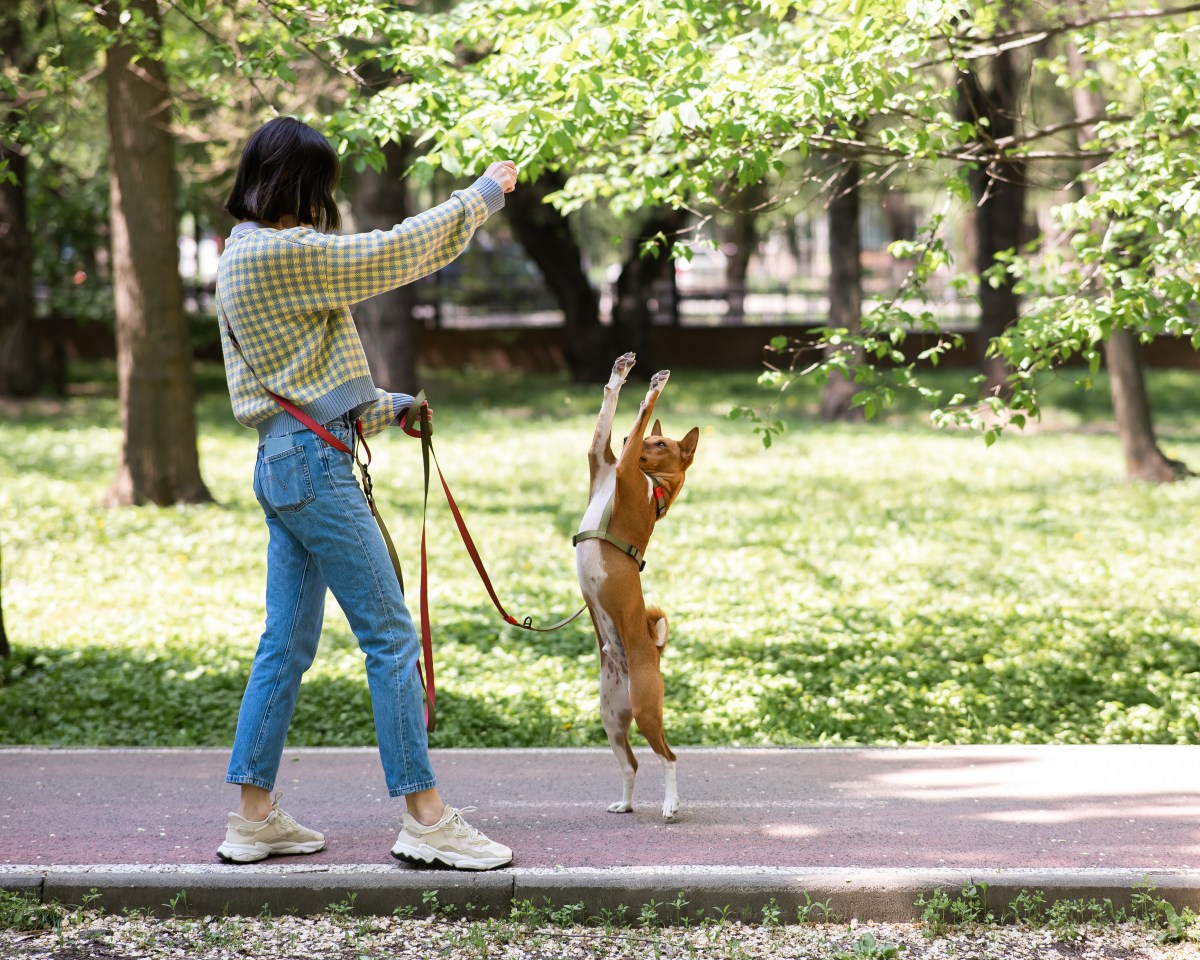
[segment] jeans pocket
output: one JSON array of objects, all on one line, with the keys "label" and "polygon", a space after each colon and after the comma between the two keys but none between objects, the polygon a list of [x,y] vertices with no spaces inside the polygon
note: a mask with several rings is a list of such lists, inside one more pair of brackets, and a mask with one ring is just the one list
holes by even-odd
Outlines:
[{"label": "jeans pocket", "polygon": [[260,480],[263,499],[275,510],[280,513],[293,512],[302,508],[316,498],[304,447],[296,446],[281,453],[265,458],[261,465]]}]

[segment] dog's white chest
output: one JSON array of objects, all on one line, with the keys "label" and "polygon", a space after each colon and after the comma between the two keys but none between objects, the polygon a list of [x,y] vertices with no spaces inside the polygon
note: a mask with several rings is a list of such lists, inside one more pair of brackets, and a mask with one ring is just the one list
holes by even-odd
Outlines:
[{"label": "dog's white chest", "polygon": [[[577,573],[584,598],[590,603],[596,603],[604,579],[605,571],[601,553],[601,539],[589,539],[580,542],[576,548]],[[615,470],[610,470],[601,479],[580,523],[578,532],[600,529],[606,507],[614,495],[616,483]]]},{"label": "dog's white chest", "polygon": [[616,484],[616,470],[610,468],[601,475],[599,483],[580,522],[579,531],[599,529],[605,509],[614,496]]}]

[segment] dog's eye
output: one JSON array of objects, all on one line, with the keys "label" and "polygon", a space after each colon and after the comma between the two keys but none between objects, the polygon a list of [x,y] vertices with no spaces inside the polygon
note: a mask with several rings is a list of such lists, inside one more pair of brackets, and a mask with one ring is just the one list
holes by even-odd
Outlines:
[{"label": "dog's eye", "polygon": [[665,448],[666,446],[665,442],[660,440],[657,446],[660,448]]}]

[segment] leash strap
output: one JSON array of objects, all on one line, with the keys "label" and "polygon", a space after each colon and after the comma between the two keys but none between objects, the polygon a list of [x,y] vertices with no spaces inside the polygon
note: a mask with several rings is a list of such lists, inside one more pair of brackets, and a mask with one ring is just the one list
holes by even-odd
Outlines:
[{"label": "leash strap", "polygon": [[[331,447],[350,456],[360,469],[364,495],[384,542],[402,594],[405,590],[401,564],[392,538],[375,502],[369,468],[372,457],[364,436],[360,419],[355,421],[355,444],[361,444],[366,454],[365,461],[358,458],[356,452],[289,400],[268,389],[248,362],[227,318],[225,328],[231,343],[244,363],[266,394],[279,406]],[[424,513],[427,513],[429,470],[426,453],[425,472],[425,506],[422,523],[421,570],[421,594],[420,598],[422,657],[418,664],[418,671],[425,693],[426,731],[432,734],[436,728],[434,670],[431,632],[429,624]],[[422,390],[405,414],[401,426],[408,435],[422,437],[423,450],[429,442],[431,427],[427,417],[418,412],[419,426],[414,428],[411,423],[413,409],[427,410],[427,401]]]},{"label": "leash strap", "polygon": [[[432,425],[428,416],[428,406],[423,391],[420,391],[405,416],[401,427],[411,436],[416,435],[421,439],[423,471],[423,503],[421,533],[419,602],[424,672],[421,676],[426,695],[426,708],[427,732],[432,733],[436,728],[435,705],[436,701],[429,601],[427,547],[427,523],[430,480],[430,466],[429,459],[432,446]],[[414,429],[411,423],[414,408],[417,412],[418,424]]]},{"label": "leash strap", "polygon": [[[587,609],[585,605],[571,615],[545,627],[534,626],[531,616],[519,621],[507,612],[499,598],[484,565],[480,554],[441,469],[430,438],[422,433],[422,452],[425,469],[425,492],[427,505],[431,458],[436,470],[461,539],[493,604],[504,620],[511,625],[535,632],[553,632],[575,620]],[[423,525],[422,542],[422,576],[424,579],[425,563],[424,530]],[[422,603],[427,599],[423,579]]]},{"label": "leash strap", "polygon": [[[355,452],[354,458],[361,471],[363,491],[372,514],[379,528],[400,586],[402,594],[406,593],[399,557],[389,532],[377,507],[373,494],[373,484],[368,469],[372,459],[372,455],[363,435],[360,421],[356,421],[356,445],[361,445],[366,454],[366,461],[359,460]],[[311,429],[315,422],[307,418],[311,422],[304,424]],[[292,416],[303,415],[299,410]],[[320,437],[323,429],[316,431]],[[336,449],[337,444],[332,444]]]}]

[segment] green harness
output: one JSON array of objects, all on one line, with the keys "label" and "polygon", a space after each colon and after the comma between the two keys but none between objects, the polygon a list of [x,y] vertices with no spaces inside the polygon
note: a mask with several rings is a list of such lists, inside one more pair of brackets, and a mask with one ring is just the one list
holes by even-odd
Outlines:
[{"label": "green harness", "polygon": [[[582,541],[590,539],[603,539],[634,559],[639,564],[639,571],[644,570],[646,563],[638,549],[609,533],[608,528],[615,498],[615,487],[613,496],[609,498],[602,514],[600,528],[577,533],[572,538],[572,545],[576,546]],[[664,488],[654,476],[646,475],[654,482],[653,493],[656,504],[656,519],[661,518],[667,511],[668,507]]]}]

